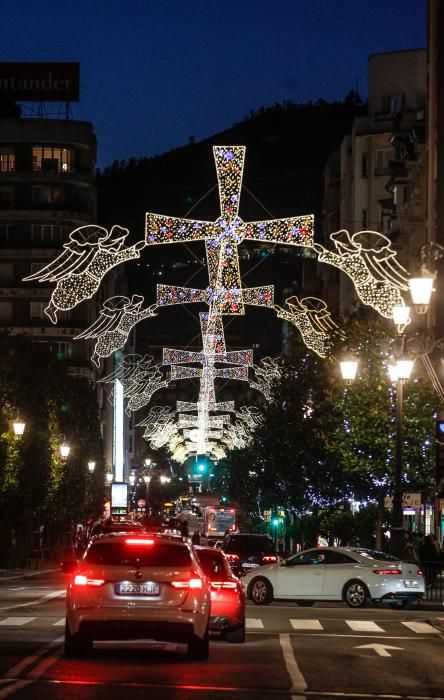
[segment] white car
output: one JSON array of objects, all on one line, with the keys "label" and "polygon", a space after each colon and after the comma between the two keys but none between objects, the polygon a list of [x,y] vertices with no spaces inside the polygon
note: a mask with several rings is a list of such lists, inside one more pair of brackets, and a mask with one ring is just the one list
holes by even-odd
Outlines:
[{"label": "white car", "polygon": [[142,638],[188,643],[188,656],[198,659],[209,658],[209,619],[211,600],[209,584],[190,547],[185,543],[172,538],[164,538],[160,535],[113,533],[95,538],[74,570],[67,588],[65,638],[65,656],[81,656],[91,649],[94,640],[116,640]]},{"label": "white car", "polygon": [[276,564],[262,566],[249,573],[241,580],[248,598],[258,605],[268,605],[274,600],[292,600],[303,606],[311,606],[316,601],[343,601],[353,608],[362,608],[371,601],[386,601],[390,607],[400,609],[408,607],[413,601],[424,597],[425,590],[423,573],[416,564],[401,561],[390,555],[370,549],[350,547],[322,547],[303,551]]}]

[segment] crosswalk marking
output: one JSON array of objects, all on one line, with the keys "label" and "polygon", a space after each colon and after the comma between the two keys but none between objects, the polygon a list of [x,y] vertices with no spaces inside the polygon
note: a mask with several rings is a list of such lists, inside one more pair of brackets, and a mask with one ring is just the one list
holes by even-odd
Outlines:
[{"label": "crosswalk marking", "polygon": [[433,627],[427,623],[421,622],[410,622],[402,621],[402,624],[418,634],[428,633],[429,634],[440,634],[439,630]]},{"label": "crosswalk marking", "polygon": [[359,632],[384,632],[383,628],[374,622],[370,621],[356,620],[345,620],[346,624],[350,627],[351,630]]},{"label": "crosswalk marking", "polygon": [[62,618],[56,622],[54,622],[52,626],[64,626],[65,624],[65,618]]},{"label": "crosswalk marking", "polygon": [[297,630],[320,630],[324,629],[322,625],[318,620],[312,619],[290,619],[290,622],[293,628]]},{"label": "crosswalk marking", "polygon": [[22,626],[36,619],[35,617],[9,617],[1,621],[0,620],[0,625],[5,626]]},{"label": "crosswalk marking", "polygon": [[257,618],[246,618],[246,628],[249,629],[263,629],[264,627],[262,620]]}]

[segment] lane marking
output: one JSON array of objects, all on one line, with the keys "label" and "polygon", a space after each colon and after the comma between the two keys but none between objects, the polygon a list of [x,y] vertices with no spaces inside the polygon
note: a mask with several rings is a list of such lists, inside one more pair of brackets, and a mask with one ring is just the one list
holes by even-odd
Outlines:
[{"label": "lane marking", "polygon": [[411,622],[403,621],[400,623],[413,631],[419,634],[440,634],[440,631],[427,623],[421,622]]},{"label": "lane marking", "polygon": [[53,665],[59,660],[63,653],[63,648],[60,648],[53,651],[51,655],[45,658],[36,666],[28,672],[26,676],[26,680],[30,680],[34,681],[39,679],[45,672],[49,668]]},{"label": "lane marking", "polygon": [[319,620],[313,619],[289,619],[290,623],[294,629],[301,630],[320,630],[324,629],[322,625]]},{"label": "lane marking", "polygon": [[58,647],[64,640],[64,636],[61,636],[52,641],[47,644],[34,654],[23,659],[3,674],[2,679],[16,679],[24,670],[32,665],[39,659],[55,647]]},{"label": "lane marking", "polygon": [[386,631],[374,622],[370,621],[358,620],[345,620],[345,622],[353,631],[362,632],[383,632]]},{"label": "lane marking", "polygon": [[383,657],[392,657],[392,654],[387,650],[403,650],[403,648],[382,644],[371,643],[371,644],[362,645],[354,647],[356,649],[372,649],[378,656]]},{"label": "lane marking", "polygon": [[22,626],[38,618],[35,617],[8,617],[0,622],[0,626]]},{"label": "lane marking", "polygon": [[64,626],[65,624],[65,618],[62,618],[56,622],[54,622],[52,626]]},{"label": "lane marking", "polygon": [[14,693],[33,682],[30,680],[22,680],[16,682],[11,685],[4,688],[0,691],[0,700],[3,700]]},{"label": "lane marking", "polygon": [[290,634],[279,634],[279,639],[283,654],[284,661],[292,684],[288,692],[291,694],[301,694],[306,690],[307,684],[294,655],[294,652],[290,640]]},{"label": "lane marking", "polygon": [[0,610],[7,610],[25,607],[28,607],[34,605],[38,605],[49,600],[53,598],[58,597],[66,593],[65,589],[57,591],[45,595],[42,597],[35,600],[24,603],[16,604],[5,606],[0,607]]},{"label": "lane marking", "polygon": [[258,618],[246,618],[246,628],[249,629],[263,629],[264,627],[262,620]]}]

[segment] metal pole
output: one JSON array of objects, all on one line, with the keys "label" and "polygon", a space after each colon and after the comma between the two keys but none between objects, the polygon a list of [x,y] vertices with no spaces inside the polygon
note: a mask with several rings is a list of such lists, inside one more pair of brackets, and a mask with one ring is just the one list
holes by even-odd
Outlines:
[{"label": "metal pole", "polygon": [[398,378],[396,386],[396,431],[395,454],[392,519],[390,543],[390,552],[395,556],[401,558],[403,554],[404,544],[403,511],[402,466],[402,434],[403,412],[403,380]]}]

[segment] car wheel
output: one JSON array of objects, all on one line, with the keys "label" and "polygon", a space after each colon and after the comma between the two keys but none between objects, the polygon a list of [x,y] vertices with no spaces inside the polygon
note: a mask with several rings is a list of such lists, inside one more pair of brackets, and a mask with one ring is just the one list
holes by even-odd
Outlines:
[{"label": "car wheel", "polygon": [[235,630],[230,630],[225,633],[224,636],[225,641],[229,643],[245,643],[245,621],[241,627]]},{"label": "car wheel", "polygon": [[209,655],[209,629],[208,624],[203,638],[201,638],[196,635],[192,635],[188,642],[188,647],[187,651],[190,658],[197,660],[207,660]]},{"label": "car wheel", "polygon": [[83,656],[92,649],[92,640],[79,633],[71,634],[67,619],[65,625],[64,654],[66,657]]},{"label": "car wheel", "polygon": [[268,605],[272,602],[273,598],[273,592],[272,587],[268,580],[264,578],[255,578],[251,584],[250,589],[250,596],[253,601],[256,605]]},{"label": "car wheel", "polygon": [[298,606],[303,607],[311,607],[314,605],[315,601],[305,600],[299,600],[295,602],[297,602]]},{"label": "car wheel", "polygon": [[396,610],[409,609],[412,607],[412,603],[413,603],[412,599],[405,599],[401,600],[388,602],[388,608]]},{"label": "car wheel", "polygon": [[365,584],[359,580],[352,580],[345,585],[343,591],[343,600],[352,608],[362,608],[368,605],[370,598],[369,592]]}]

